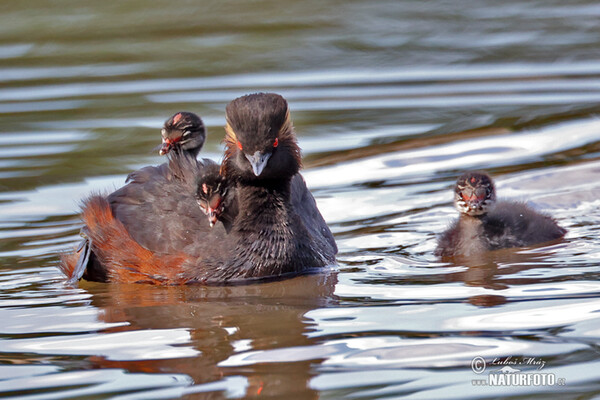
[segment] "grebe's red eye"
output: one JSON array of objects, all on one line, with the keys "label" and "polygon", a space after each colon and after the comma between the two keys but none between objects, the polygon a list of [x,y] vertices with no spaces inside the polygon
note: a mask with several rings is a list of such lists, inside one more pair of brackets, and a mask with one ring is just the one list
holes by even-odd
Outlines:
[{"label": "grebe's red eye", "polygon": [[273,145],[274,148],[278,147],[278,138],[275,138],[275,142],[274,140]]},{"label": "grebe's red eye", "polygon": [[243,150],[243,147],[240,141],[239,140],[235,143],[237,143],[237,147],[241,150]]}]

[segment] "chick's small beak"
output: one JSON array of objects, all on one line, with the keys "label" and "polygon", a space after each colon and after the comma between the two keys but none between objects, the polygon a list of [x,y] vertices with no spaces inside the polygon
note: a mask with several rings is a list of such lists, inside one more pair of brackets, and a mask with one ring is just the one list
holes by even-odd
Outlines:
[{"label": "chick's small beak", "polygon": [[264,169],[272,153],[261,153],[260,151],[256,151],[253,155],[245,154],[245,156],[251,164],[253,171],[256,176],[260,176]]},{"label": "chick's small beak", "polygon": [[216,210],[210,207],[207,210],[207,214],[210,227],[213,228],[216,223],[218,219],[217,216]]},{"label": "chick's small beak", "polygon": [[163,141],[162,145],[160,147],[159,151],[159,155],[164,155],[168,153],[172,148],[172,143],[167,141]]}]

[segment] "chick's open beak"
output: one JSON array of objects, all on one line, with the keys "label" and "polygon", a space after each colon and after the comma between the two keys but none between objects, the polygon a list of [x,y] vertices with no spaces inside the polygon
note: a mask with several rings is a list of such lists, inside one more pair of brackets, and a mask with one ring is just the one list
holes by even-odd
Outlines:
[{"label": "chick's open beak", "polygon": [[172,143],[167,141],[163,141],[159,148],[159,155],[164,155],[168,153],[172,148]]},{"label": "chick's open beak", "polygon": [[207,210],[207,214],[210,227],[212,228],[216,224],[218,219],[217,217],[217,213],[215,209],[209,207]]}]

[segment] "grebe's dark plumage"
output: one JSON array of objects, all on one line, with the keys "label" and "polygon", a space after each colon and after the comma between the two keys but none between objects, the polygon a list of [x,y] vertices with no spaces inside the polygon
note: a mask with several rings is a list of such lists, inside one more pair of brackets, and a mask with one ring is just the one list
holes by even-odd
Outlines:
[{"label": "grebe's dark plumage", "polygon": [[[124,282],[147,282],[157,284],[180,284],[195,283],[214,284],[241,283],[258,279],[277,278],[311,272],[335,262],[336,246],[327,239],[331,234],[328,228],[309,226],[304,222],[314,216],[302,214],[314,204],[308,201],[296,209],[290,196],[292,188],[305,182],[295,177],[300,167],[300,152],[292,129],[286,101],[276,94],[255,94],[234,100],[227,108],[228,138],[223,177],[235,181],[235,197],[238,210],[228,229],[220,224],[211,229],[197,202],[199,192],[204,192],[202,186],[204,173],[214,177],[215,165],[199,162],[189,154],[171,158],[167,164],[159,167],[147,167],[131,175],[129,184],[108,196],[93,196],[84,203],[83,217],[91,251],[83,276],[92,280]],[[77,255],[63,257],[62,270],[73,279],[82,273],[77,270]],[[267,153],[271,154],[258,171],[256,164]],[[246,157],[243,148],[249,148],[254,157]],[[257,130],[244,129],[253,125]],[[169,195],[160,195],[161,189]]]},{"label": "grebe's dark plumage", "polygon": [[[162,144],[158,148],[161,155],[169,153],[170,162],[157,166],[149,166],[133,172],[126,177],[126,185],[105,198],[101,196],[92,196],[84,202],[82,215],[86,224],[81,231],[82,240],[75,254],[62,256],[61,268],[73,283],[82,277],[91,280],[107,280],[93,252],[92,233],[88,224],[96,226],[93,220],[95,212],[107,216],[100,207],[107,204],[111,207],[111,214],[114,219],[128,227],[127,233],[134,241],[135,245],[162,253],[173,247],[169,239],[173,231],[177,232],[179,228],[172,225],[179,220],[177,216],[183,206],[188,208],[184,215],[197,213],[197,208],[188,201],[183,201],[174,208],[169,204],[176,204],[175,198],[183,193],[182,189],[173,183],[174,179],[183,182],[182,177],[184,173],[189,177],[190,172],[183,171],[178,159],[186,157],[190,163],[196,158],[204,143],[206,136],[205,126],[201,118],[192,112],[178,112],[166,120],[161,130]],[[203,160],[193,171],[215,164],[209,160]],[[188,183],[186,190],[192,190]],[[105,238],[99,238],[102,244]],[[89,224],[85,218],[90,218]]]},{"label": "grebe's dark plumage", "polygon": [[[263,182],[268,185],[276,183],[282,175],[291,175],[291,181],[285,191],[289,190],[289,200],[294,211],[308,230],[313,241],[327,254],[337,254],[337,247],[333,235],[318,209],[316,202],[299,171],[302,165],[301,152],[298,146],[287,102],[282,96],[270,93],[258,93],[237,98],[227,106],[227,118],[225,144],[226,144],[225,157],[222,166],[222,172],[229,180],[240,184],[253,186],[257,182]],[[255,135],[255,132],[266,132],[262,135]]]},{"label": "grebe's dark plumage", "polygon": [[495,249],[527,246],[558,239],[564,236],[566,230],[558,225],[554,219],[547,215],[539,213],[520,202],[496,201],[495,187],[490,176],[484,172],[478,171],[471,171],[465,173],[458,178],[454,192],[454,205],[460,213],[459,217],[439,238],[435,254],[442,257],[461,256],[471,256]]}]

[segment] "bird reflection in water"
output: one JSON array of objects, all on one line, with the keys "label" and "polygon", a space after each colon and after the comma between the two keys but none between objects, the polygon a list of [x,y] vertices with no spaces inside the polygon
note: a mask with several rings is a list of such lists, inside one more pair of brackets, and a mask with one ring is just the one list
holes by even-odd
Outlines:
[{"label": "bird reflection in water", "polygon": [[[115,360],[96,356],[88,358],[89,368],[117,368],[133,372],[186,374],[197,385],[221,380],[227,377],[242,376],[247,380],[246,395],[282,396],[287,393],[298,393],[303,398],[318,398],[317,393],[310,388],[308,383],[317,360],[301,361],[285,358],[285,352],[278,352],[284,358],[271,360],[278,363],[278,369],[264,368],[259,364],[222,367],[218,365],[235,354],[250,350],[255,351],[311,345],[317,340],[307,337],[312,328],[312,321],[306,319],[305,314],[311,310],[336,306],[338,301],[334,294],[338,276],[332,271],[321,274],[303,276],[287,280],[250,285],[209,287],[201,286],[182,286],[158,287],[154,285],[82,283],[82,287],[92,294],[92,305],[98,308],[103,322],[128,324],[108,329],[106,333],[126,331],[161,329],[186,329],[190,336],[188,346],[197,352],[197,356],[176,358],[133,360]],[[221,394],[215,392],[215,398],[220,398]]]}]

